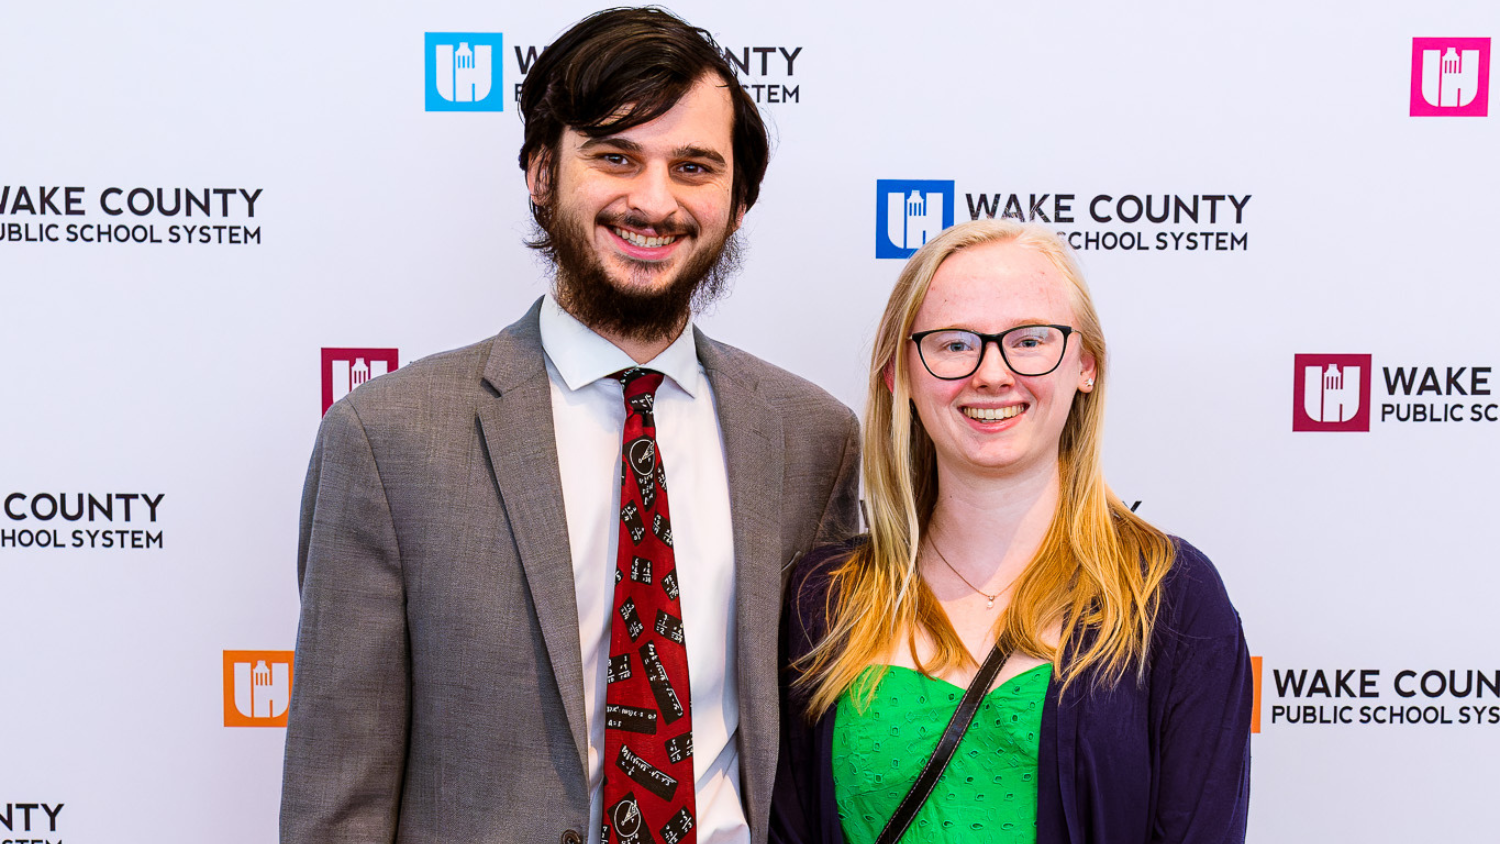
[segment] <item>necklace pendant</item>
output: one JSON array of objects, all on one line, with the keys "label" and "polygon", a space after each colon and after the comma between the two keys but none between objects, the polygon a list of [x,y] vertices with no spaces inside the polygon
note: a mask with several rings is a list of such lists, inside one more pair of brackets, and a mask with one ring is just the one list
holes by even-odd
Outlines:
[{"label": "necklace pendant", "polygon": [[993,609],[994,602],[995,598],[988,598],[987,609]]}]

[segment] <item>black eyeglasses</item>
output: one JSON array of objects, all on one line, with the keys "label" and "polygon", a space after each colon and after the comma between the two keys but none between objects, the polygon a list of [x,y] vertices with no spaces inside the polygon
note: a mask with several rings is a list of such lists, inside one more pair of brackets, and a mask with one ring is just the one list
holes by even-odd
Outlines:
[{"label": "black eyeglasses", "polygon": [[914,333],[908,338],[917,344],[919,355],[929,373],[941,380],[960,380],[972,376],[981,366],[986,347],[993,341],[999,348],[1004,362],[1017,375],[1031,377],[1046,375],[1057,369],[1065,353],[1067,341],[1074,328],[1061,325],[1023,325],[995,334],[986,334],[960,328],[943,328]]}]

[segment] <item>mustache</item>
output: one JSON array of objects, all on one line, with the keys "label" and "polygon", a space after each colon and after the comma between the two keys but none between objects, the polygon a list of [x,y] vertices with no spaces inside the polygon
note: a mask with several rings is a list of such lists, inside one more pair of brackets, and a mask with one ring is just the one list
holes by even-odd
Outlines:
[{"label": "mustache", "polygon": [[636,212],[616,213],[601,213],[596,217],[596,222],[601,225],[639,230],[646,229],[652,230],[657,237],[674,236],[698,237],[700,229],[697,223],[691,220],[679,220],[675,213],[655,222]]}]

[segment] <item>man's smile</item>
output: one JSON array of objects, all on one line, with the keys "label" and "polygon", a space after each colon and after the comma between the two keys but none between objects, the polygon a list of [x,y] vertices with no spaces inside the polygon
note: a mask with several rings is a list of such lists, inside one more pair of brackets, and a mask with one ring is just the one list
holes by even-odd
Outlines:
[{"label": "man's smile", "polygon": [[663,236],[647,236],[638,234],[622,228],[612,228],[613,233],[630,244],[641,247],[654,248],[668,245],[676,240],[677,235]]}]

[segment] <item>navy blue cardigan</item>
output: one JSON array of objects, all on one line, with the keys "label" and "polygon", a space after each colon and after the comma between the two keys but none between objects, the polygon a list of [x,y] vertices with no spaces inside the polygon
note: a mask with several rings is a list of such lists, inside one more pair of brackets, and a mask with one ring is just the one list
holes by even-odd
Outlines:
[{"label": "navy blue cardigan", "polygon": [[[1093,688],[1088,675],[1079,679],[1060,700],[1055,681],[1047,692],[1040,735],[1037,840],[1041,844],[1144,844],[1152,842],[1244,842],[1250,782],[1250,723],[1253,688],[1251,663],[1239,620],[1213,565],[1190,544],[1176,539],[1177,558],[1164,582],[1161,607],[1142,683],[1129,674],[1113,688]],[[783,673],[782,751],[773,801],[770,840],[774,844],[845,844],[834,798],[831,764],[834,707],[813,724],[805,716],[805,695],[788,690],[795,673],[788,667]],[[783,620],[784,666],[804,655],[825,634],[831,571],[843,560],[851,545],[820,547],[804,557],[791,577]]]}]

